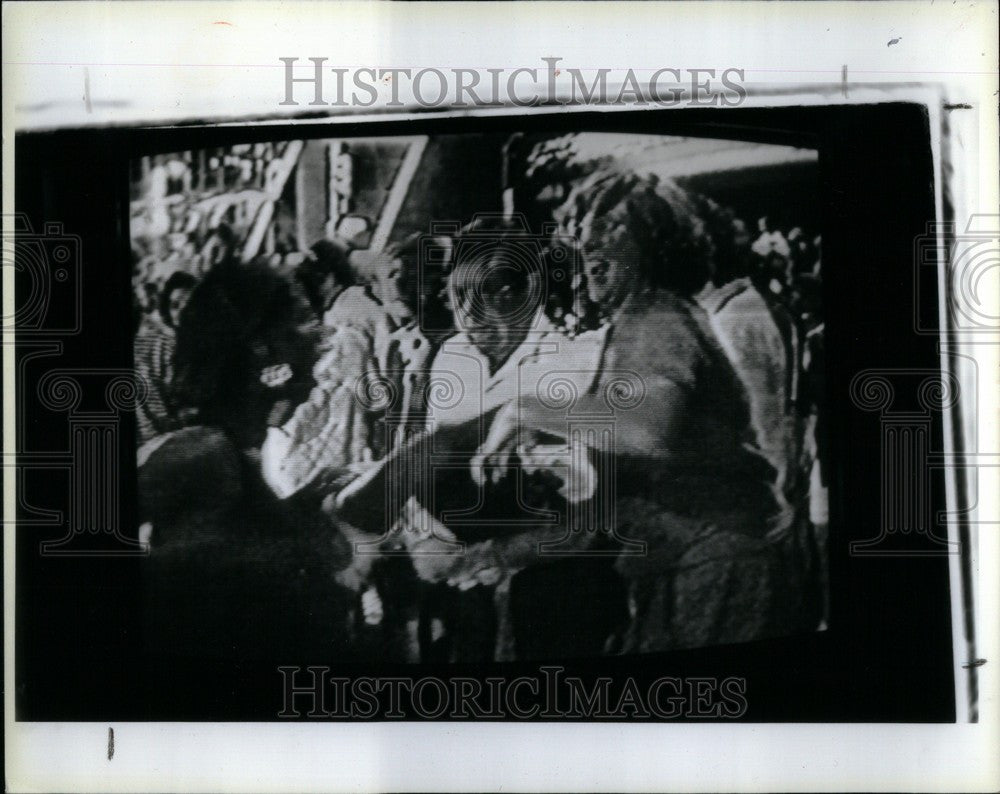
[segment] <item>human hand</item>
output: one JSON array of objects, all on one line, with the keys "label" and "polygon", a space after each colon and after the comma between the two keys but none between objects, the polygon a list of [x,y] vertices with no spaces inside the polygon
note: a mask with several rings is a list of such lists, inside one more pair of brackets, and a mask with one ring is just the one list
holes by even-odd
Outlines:
[{"label": "human hand", "polygon": [[496,586],[504,576],[504,571],[499,567],[488,567],[483,568],[457,576],[453,576],[447,580],[447,584],[452,587],[456,587],[461,591],[465,591],[480,585],[491,587]]},{"label": "human hand", "polygon": [[514,401],[501,408],[493,420],[487,437],[471,460],[470,465],[472,479],[482,488],[487,482],[496,483],[504,477],[519,443],[534,443],[535,433],[521,429],[521,412],[519,403]]},{"label": "human hand", "polygon": [[412,497],[405,504],[400,519],[402,527],[399,537],[410,554],[411,560],[418,577],[427,582],[433,583],[442,581],[459,562],[462,548],[451,531],[435,518]]},{"label": "human hand", "polygon": [[429,583],[435,583],[445,580],[454,569],[460,558],[461,551],[458,545],[431,537],[413,544],[409,549],[412,564],[418,577],[422,580]]},{"label": "human hand", "polygon": [[468,590],[479,585],[490,587],[497,585],[509,572],[497,550],[492,539],[483,542],[469,545],[462,556],[451,569],[447,584],[462,591]]},{"label": "human hand", "polygon": [[557,492],[570,503],[578,503],[591,498],[596,490],[598,477],[596,470],[589,460],[588,447],[578,439],[574,439],[567,445],[551,445],[519,446],[517,451],[522,463],[522,470],[529,475],[536,472],[549,472],[562,483]]},{"label": "human hand", "polygon": [[386,538],[361,531],[346,522],[338,522],[339,530],[350,551],[350,561],[348,565],[334,575],[335,581],[342,586],[356,593],[361,592],[369,582],[375,561],[381,557],[382,542]]},{"label": "human hand", "polygon": [[361,601],[361,605],[363,617],[365,624],[372,626],[380,624],[384,616],[384,610],[382,601],[378,591],[373,587],[371,587],[362,594]]},{"label": "human hand", "polygon": [[454,534],[419,503],[415,497],[411,496],[404,505],[399,516],[399,522],[401,529],[399,536],[405,548],[412,550],[416,547],[431,540],[439,540],[453,548],[459,548]]},{"label": "human hand", "polygon": [[318,475],[313,485],[318,492],[328,494],[335,494],[341,491],[357,479],[369,472],[374,465],[370,463],[362,462],[360,463],[351,463],[344,467],[330,468],[323,471]]}]

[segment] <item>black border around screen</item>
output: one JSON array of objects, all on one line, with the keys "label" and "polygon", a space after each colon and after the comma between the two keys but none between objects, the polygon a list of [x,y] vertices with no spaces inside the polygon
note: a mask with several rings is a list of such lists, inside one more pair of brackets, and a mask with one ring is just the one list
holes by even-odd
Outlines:
[{"label": "black border around screen", "polygon": [[[66,448],[66,417],[37,404],[38,382],[48,368],[131,368],[132,358],[128,164],[136,156],[244,142],[304,138],[501,131],[582,130],[707,136],[810,147],[819,151],[831,462],[830,503],[831,616],[828,631],[770,641],[658,655],[557,661],[585,681],[633,677],[640,685],[663,676],[747,679],[747,708],[742,720],[760,722],[951,722],[956,718],[948,555],[852,557],[848,544],[879,535],[882,471],[879,417],[852,404],[848,389],[855,374],[868,369],[941,370],[937,337],[914,332],[915,317],[937,316],[937,280],[915,291],[914,241],[936,220],[934,167],[927,110],[914,103],[856,106],[559,113],[470,118],[420,117],[413,121],[351,121],[335,124],[109,129],[20,134],[16,139],[16,209],[27,216],[36,235],[54,221],[80,240],[81,333],[64,337],[59,355],[40,355],[30,333],[18,340],[18,412],[25,451]],[[17,530],[16,635],[16,716],[18,720],[273,720],[281,709],[283,692],[277,665],[336,664],[324,659],[227,660],[179,659],[152,666],[142,656],[138,560],[132,558],[42,557],[38,544],[63,537],[65,528],[24,525]],[[538,676],[539,662],[449,668],[372,666],[339,670],[341,675]],[[26,465],[21,469],[23,503],[67,514],[66,475]],[[127,420],[119,432],[121,526],[129,533],[135,528],[135,426]],[[944,470],[936,470],[931,495],[934,516],[945,508]],[[943,448],[940,414],[933,425],[932,446]],[[19,504],[19,520],[32,517]],[[75,311],[68,303],[51,311]]]}]

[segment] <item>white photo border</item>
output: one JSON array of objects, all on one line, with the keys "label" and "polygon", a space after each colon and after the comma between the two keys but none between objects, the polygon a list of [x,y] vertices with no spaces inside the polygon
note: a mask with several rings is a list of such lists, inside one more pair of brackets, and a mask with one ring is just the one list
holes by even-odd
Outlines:
[{"label": "white photo border", "polygon": [[[978,723],[968,724],[967,642],[961,591],[952,600],[958,718],[956,725],[801,725],[779,724],[698,725],[410,723],[406,724],[148,723],[17,723],[13,715],[14,655],[14,482],[4,476],[5,710],[6,771],[9,790],[142,791],[518,790],[995,790],[1000,783],[1000,698],[1000,620],[1000,539],[995,521],[1000,514],[995,463],[979,471],[978,500],[971,515],[974,582],[976,655],[988,661],[978,669]],[[929,110],[935,175],[935,206],[940,219],[947,204],[959,228],[973,215],[998,212],[996,3],[970,3],[967,9],[930,8],[930,3],[746,3],[775,27],[754,29],[752,12],[729,3],[624,5],[544,4],[516,12],[533,17],[538,36],[488,54],[518,65],[558,51],[577,56],[570,36],[597,21],[638,15],[679,26],[659,43],[689,40],[672,53],[669,65],[732,65],[746,69],[747,107],[872,104],[891,101],[917,102]],[[349,19],[352,30],[385,30],[386,20],[421,31],[442,23],[444,39],[453,43],[488,20],[514,31],[515,22],[460,4],[426,5],[430,20],[417,23],[412,10],[397,6],[376,10],[354,3],[337,10],[301,3],[270,4],[180,3],[174,8],[128,3],[4,4],[4,174],[14,172],[13,130],[86,125],[170,125],[197,117],[197,112],[171,113],[167,95],[143,94],[132,77],[119,83],[133,91],[126,115],[114,110],[86,118],[77,107],[63,122],[32,121],[30,107],[44,105],[46,59],[59,60],[61,42],[74,41],[70,64],[48,74],[77,76],[83,63],[99,63],[106,71],[156,35],[160,19],[172,31],[185,12],[202,20],[249,19],[253,55],[327,55],[310,29]],[[364,121],[363,113],[298,120],[260,98],[278,93],[279,77],[263,68],[241,72],[252,82],[268,74],[267,89],[227,104],[226,83],[214,86],[188,81],[169,90],[197,97],[191,107],[228,107],[216,120],[205,117],[204,126],[287,124],[310,126]],[[998,339],[959,334],[942,337],[941,362],[964,385],[971,382],[967,362],[974,361],[981,372],[998,372]],[[977,439],[958,438],[946,412],[946,452],[976,449],[998,456],[996,379],[979,379]],[[656,24],[599,50],[610,66],[657,57]],[[441,48],[397,35],[388,37],[392,58],[428,62]],[[886,28],[879,52],[846,48],[851,36],[875,24]],[[485,116],[552,112],[545,107],[438,111],[435,116]],[[5,377],[4,454],[13,452],[13,381]],[[756,53],[782,61],[779,77],[739,60]],[[823,26],[822,17],[837,30],[836,42],[795,41]],[[236,21],[223,53],[204,53],[217,72],[241,35]],[[890,37],[919,48],[893,70]],[[846,90],[837,62],[857,58],[865,68],[850,66],[847,73],[865,76]],[[4,232],[13,211],[13,178],[4,179]],[[262,42],[269,13],[283,20],[279,37]],[[377,114],[378,121],[426,119],[428,114]],[[12,316],[13,297],[5,267],[4,316]],[[949,504],[955,504],[959,485],[952,470],[946,480]],[[31,39],[43,24],[56,24],[51,40]],[[5,334],[4,371],[12,373],[13,351]],[[972,47],[984,53],[980,70],[969,68]],[[179,71],[195,69],[186,51],[177,55]],[[115,728],[115,757],[108,761],[108,728]],[[367,65],[366,54],[350,51],[344,61]],[[958,557],[952,557],[952,583],[962,583]],[[488,39],[514,42],[503,30],[492,30]],[[471,57],[472,45],[465,43],[451,58]],[[941,272],[942,314],[948,284]],[[695,38],[722,29],[732,36]],[[561,107],[567,113],[603,108]],[[568,14],[577,22],[562,29]]]}]

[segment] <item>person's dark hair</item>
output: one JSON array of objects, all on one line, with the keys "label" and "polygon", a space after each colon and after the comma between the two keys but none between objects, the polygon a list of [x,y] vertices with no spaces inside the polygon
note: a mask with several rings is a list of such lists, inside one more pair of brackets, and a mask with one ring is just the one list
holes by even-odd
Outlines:
[{"label": "person's dark hair", "polygon": [[355,283],[355,273],[349,262],[350,248],[342,242],[322,239],[311,247],[309,256],[295,269],[295,277],[301,286],[315,314],[321,318],[327,307],[324,296],[324,285],[331,276],[339,286],[346,287]]},{"label": "person's dark hair", "polygon": [[712,282],[716,286],[720,286],[749,274],[749,261],[750,257],[749,236],[745,223],[734,214],[733,210],[705,197],[697,197],[696,201],[699,213],[703,218],[711,243],[710,261]]},{"label": "person's dark hair", "polygon": [[581,242],[585,260],[588,252],[628,245],[636,250],[642,287],[669,290],[688,297],[705,285],[710,273],[711,240],[693,196],[673,182],[614,169],[602,169],[593,174],[577,187],[556,215],[564,230]]},{"label": "person's dark hair", "polygon": [[355,274],[349,260],[351,248],[347,244],[339,240],[321,239],[314,244],[311,248],[315,270],[320,273],[332,275],[339,285],[350,286],[354,284],[356,280]]},{"label": "person's dark hair", "polygon": [[416,312],[423,297],[420,293],[421,286],[433,293],[433,283],[440,279],[443,271],[441,262],[421,261],[421,245],[422,235],[414,234],[401,241],[390,245],[384,251],[382,255],[387,261],[397,260],[401,263],[402,298],[412,311]]},{"label": "person's dark hair", "polygon": [[[180,402],[198,408],[202,423],[223,427],[242,449],[261,444],[269,415],[275,403],[284,398],[294,405],[304,401],[312,386],[312,368],[318,358],[319,326],[304,296],[290,275],[272,269],[263,257],[247,263],[228,262],[209,271],[193,291],[177,333],[175,361],[175,391]],[[263,368],[288,363],[294,376],[280,388],[270,388],[259,380]]]},{"label": "person's dark hair", "polygon": [[197,279],[189,273],[182,271],[176,271],[166,281],[160,293],[158,300],[158,309],[161,317],[167,325],[172,325],[172,321],[170,315],[170,299],[173,292],[178,289],[184,289],[193,290],[197,283]]}]

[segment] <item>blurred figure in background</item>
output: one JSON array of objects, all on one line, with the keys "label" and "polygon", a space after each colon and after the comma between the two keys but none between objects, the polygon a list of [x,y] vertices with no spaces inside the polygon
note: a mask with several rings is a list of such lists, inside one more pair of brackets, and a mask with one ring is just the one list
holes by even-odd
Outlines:
[{"label": "blurred figure in background", "polygon": [[158,297],[157,309],[145,315],[134,341],[134,359],[137,372],[146,381],[147,397],[136,409],[138,436],[140,446],[157,436],[179,428],[186,421],[174,393],[174,361],[177,329],[181,315],[197,283],[194,277],[184,272],[176,272],[167,279]]},{"label": "blurred figure in background", "polygon": [[799,373],[799,334],[792,317],[780,302],[761,293],[748,276],[749,239],[744,226],[731,212],[710,201],[704,201],[701,208],[712,240],[712,278],[695,297],[707,313],[716,336],[746,390],[752,423],[758,445],[776,473],[776,494],[783,511],[790,512],[799,500],[798,487],[803,479],[797,475],[800,463],[802,428],[797,405]]},{"label": "blurred figure in background", "polygon": [[318,319],[322,319],[340,293],[354,283],[354,275],[348,260],[350,249],[342,241],[323,239],[314,244],[304,260],[297,268],[295,276],[300,282],[312,308]]},{"label": "blurred figure in background", "polygon": [[225,223],[220,223],[207,234],[198,256],[198,267],[202,276],[217,266],[228,261],[236,256],[238,241],[231,227]]}]

